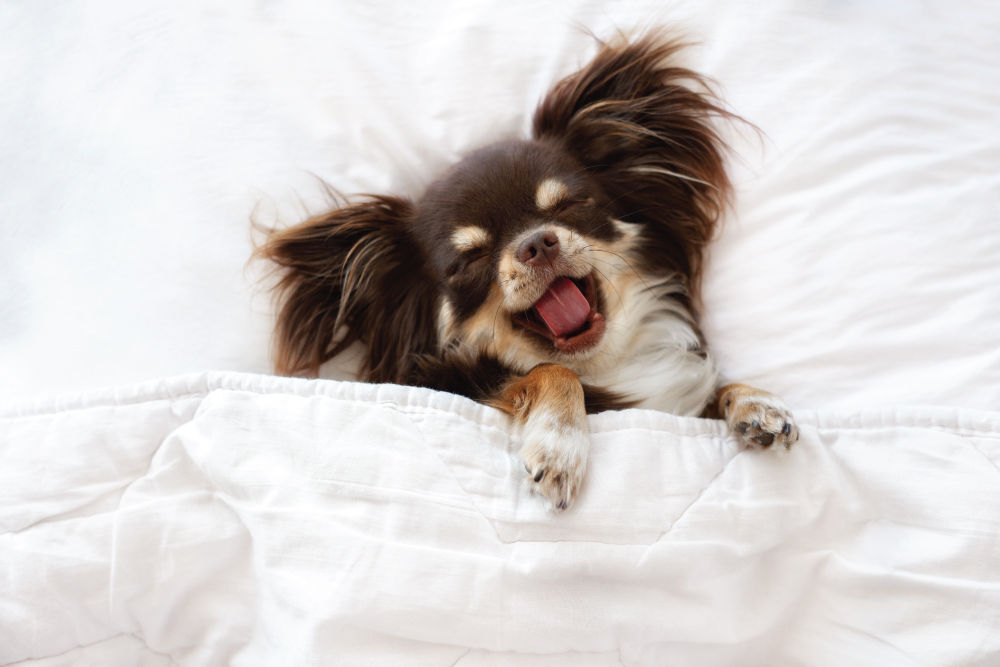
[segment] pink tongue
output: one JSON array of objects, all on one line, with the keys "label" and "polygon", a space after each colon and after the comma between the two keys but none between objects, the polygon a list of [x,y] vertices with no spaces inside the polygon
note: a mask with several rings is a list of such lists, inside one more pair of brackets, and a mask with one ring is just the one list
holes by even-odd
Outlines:
[{"label": "pink tongue", "polygon": [[550,285],[546,293],[533,305],[538,313],[553,334],[558,337],[574,332],[580,329],[586,321],[590,312],[590,305],[586,298],[573,282],[567,278],[559,278]]}]

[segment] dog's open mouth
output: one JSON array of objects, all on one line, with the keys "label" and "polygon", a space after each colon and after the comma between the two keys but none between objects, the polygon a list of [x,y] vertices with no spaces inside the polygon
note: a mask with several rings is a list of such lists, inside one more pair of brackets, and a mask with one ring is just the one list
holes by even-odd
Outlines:
[{"label": "dog's open mouth", "polygon": [[584,350],[598,343],[604,334],[606,323],[597,306],[597,293],[594,276],[590,275],[580,279],[561,277],[555,279],[541,297],[527,310],[513,315],[512,319],[515,324],[550,341],[557,350],[570,353]]}]

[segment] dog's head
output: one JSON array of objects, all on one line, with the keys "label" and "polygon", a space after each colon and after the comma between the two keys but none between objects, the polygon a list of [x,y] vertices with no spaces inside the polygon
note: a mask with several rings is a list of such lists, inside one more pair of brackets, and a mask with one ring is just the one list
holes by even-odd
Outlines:
[{"label": "dog's head", "polygon": [[609,215],[611,203],[596,179],[558,143],[545,141],[515,141],[496,144],[472,153],[433,184],[417,205],[412,228],[421,245],[434,281],[440,286],[437,316],[439,339],[494,353],[513,364],[586,358],[599,348],[608,327],[604,310],[612,280],[623,274],[625,258],[631,252],[637,230]]},{"label": "dog's head", "polygon": [[697,286],[703,248],[710,238],[730,190],[713,118],[726,115],[697,74],[669,64],[678,44],[651,36],[603,48],[586,67],[556,84],[535,113],[532,139],[505,141],[474,151],[433,182],[416,202],[383,196],[337,209],[271,235],[261,252],[284,269],[278,286],[282,301],[277,333],[277,366],[284,373],[311,371],[358,339],[369,349],[363,374],[367,380],[407,382],[423,355],[435,355],[447,346],[493,355],[515,368],[526,369],[543,361],[574,367],[623,354],[637,324],[636,303],[649,298],[648,287],[670,281],[674,297],[686,307]]}]

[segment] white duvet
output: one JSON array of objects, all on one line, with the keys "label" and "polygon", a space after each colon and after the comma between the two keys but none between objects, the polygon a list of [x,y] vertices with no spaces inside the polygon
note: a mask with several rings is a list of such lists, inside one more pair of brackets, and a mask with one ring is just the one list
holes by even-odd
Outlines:
[{"label": "white duvet", "polygon": [[[404,2],[61,1],[0,4],[0,665],[628,665],[830,665],[1000,665],[1000,10],[994,2],[634,0]],[[465,400],[419,389],[267,378],[271,308],[251,265],[249,223],[288,224],[327,205],[317,176],[344,191],[414,195],[459,154],[495,139],[522,134],[542,92],[593,54],[593,33],[659,23],[691,36],[686,64],[715,78],[730,107],[762,130],[728,128],[737,199],[711,255],[704,283],[705,333],[724,379],[751,383],[781,394],[799,418],[803,440],[788,454],[741,452],[717,423],[635,410],[594,416],[592,464],[578,506],[557,517],[527,493],[506,424],[496,412]]]},{"label": "white duvet", "polygon": [[863,412],[849,416],[800,414],[801,441],[790,453],[742,451],[717,422],[636,410],[592,416],[593,447],[587,487],[571,512],[553,516],[521,484],[524,474],[501,414],[463,399],[422,389],[209,373],[54,403],[27,405],[0,423],[0,664],[185,665],[831,665],[996,665],[1000,657],[1000,415],[955,409]]}]

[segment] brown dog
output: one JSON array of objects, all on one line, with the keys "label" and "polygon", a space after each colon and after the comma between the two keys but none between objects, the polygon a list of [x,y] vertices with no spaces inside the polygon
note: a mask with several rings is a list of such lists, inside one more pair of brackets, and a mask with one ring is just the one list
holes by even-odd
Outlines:
[{"label": "brown dog", "polygon": [[557,83],[536,110],[532,139],[499,142],[472,152],[430,185],[418,202],[383,195],[330,211],[270,236],[259,252],[280,266],[280,307],[276,335],[277,369],[284,373],[317,373],[320,365],[358,340],[366,346],[363,380],[424,386],[465,395],[505,410],[522,426],[522,456],[532,485],[559,510],[569,506],[582,485],[590,446],[586,412],[631,406],[724,418],[738,439],[752,446],[791,445],[799,435],[787,408],[774,395],[739,384],[717,389],[717,375],[697,323],[694,306],[704,251],[730,195],[721,144],[712,122],[727,117],[700,75],[669,63],[679,44],[651,34],[637,40],[604,46],[587,66]]}]

